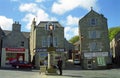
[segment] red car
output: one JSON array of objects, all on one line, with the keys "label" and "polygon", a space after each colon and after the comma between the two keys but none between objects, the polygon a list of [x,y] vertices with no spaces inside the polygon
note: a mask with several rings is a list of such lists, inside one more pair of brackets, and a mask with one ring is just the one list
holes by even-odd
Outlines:
[{"label": "red car", "polygon": [[30,63],[25,61],[19,61],[15,62],[11,64],[13,68],[14,67],[18,69],[19,68],[34,68],[33,64]]}]

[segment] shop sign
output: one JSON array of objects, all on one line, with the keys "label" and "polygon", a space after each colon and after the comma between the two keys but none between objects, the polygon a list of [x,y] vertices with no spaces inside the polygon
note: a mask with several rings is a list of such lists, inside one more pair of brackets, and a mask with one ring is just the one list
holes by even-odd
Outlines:
[{"label": "shop sign", "polygon": [[40,48],[35,51],[37,52],[43,52],[52,51],[52,50],[57,52],[65,52],[65,49],[63,48],[54,48],[55,49],[53,50],[53,48],[48,48],[49,49],[45,48]]},{"label": "shop sign", "polygon": [[6,48],[4,49],[8,52],[25,52],[25,48]]},{"label": "shop sign", "polygon": [[48,53],[40,53],[40,59],[45,59],[48,55]]},{"label": "shop sign", "polygon": [[105,66],[106,65],[105,58],[103,57],[97,57],[98,66]]},{"label": "shop sign", "polygon": [[84,53],[84,57],[91,57],[89,58],[93,57],[106,56],[108,56],[108,52],[94,52],[92,53]]},{"label": "shop sign", "polygon": [[65,52],[65,49],[63,48],[56,48],[56,52]]},{"label": "shop sign", "polygon": [[47,49],[45,48],[40,48],[35,51],[37,52],[47,52]]}]

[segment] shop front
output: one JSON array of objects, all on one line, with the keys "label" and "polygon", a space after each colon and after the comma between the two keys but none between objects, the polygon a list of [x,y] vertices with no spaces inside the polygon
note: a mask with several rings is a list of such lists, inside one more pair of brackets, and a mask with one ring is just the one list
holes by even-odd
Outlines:
[{"label": "shop front", "polygon": [[3,48],[2,51],[2,56],[1,63],[1,67],[11,67],[10,63],[12,63],[18,61],[28,61],[28,50],[24,48]]},{"label": "shop front", "polygon": [[[37,49],[36,50],[36,55],[35,59],[36,57],[35,61],[36,59],[35,64],[37,67],[38,69],[39,67],[40,66],[44,65],[44,64],[46,61],[48,65],[48,61],[49,57],[48,59],[49,51],[48,53],[47,48],[39,48]],[[58,62],[59,57],[61,57],[63,61],[63,67],[65,67],[65,59],[67,58],[65,54],[65,50],[62,48],[56,48],[55,51],[52,52],[51,57],[52,61],[51,59],[51,64],[53,65],[57,65],[57,60]]]},{"label": "shop front", "polygon": [[84,69],[101,69],[106,68],[107,64],[109,60],[108,59],[108,52],[91,52],[93,53],[90,52],[88,53],[84,53],[83,66]]}]

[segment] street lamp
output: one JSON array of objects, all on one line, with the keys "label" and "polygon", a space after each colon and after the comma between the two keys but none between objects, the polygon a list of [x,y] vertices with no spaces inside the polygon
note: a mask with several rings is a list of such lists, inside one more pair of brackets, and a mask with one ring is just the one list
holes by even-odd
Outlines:
[{"label": "street lamp", "polygon": [[47,50],[48,52],[48,73],[56,73],[56,72],[52,66],[54,59],[54,55],[53,54],[55,53],[52,53],[56,50],[55,49],[53,45],[53,32],[52,32],[54,29],[53,25],[51,23],[49,26],[50,34],[49,32],[50,40],[50,48],[49,46]]}]

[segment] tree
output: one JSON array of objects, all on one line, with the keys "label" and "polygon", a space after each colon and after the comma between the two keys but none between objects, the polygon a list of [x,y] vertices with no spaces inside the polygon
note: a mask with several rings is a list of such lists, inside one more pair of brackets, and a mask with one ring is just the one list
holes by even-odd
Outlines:
[{"label": "tree", "polygon": [[72,43],[73,43],[73,44],[79,40],[79,36],[74,36],[68,41]]},{"label": "tree", "polygon": [[109,37],[110,41],[114,38],[117,33],[120,32],[120,27],[111,27],[113,28],[109,28]]},{"label": "tree", "polygon": [[[120,32],[120,27],[111,27],[113,28],[109,28],[109,37],[110,41],[114,38],[117,33]],[[79,41],[79,36],[74,36],[68,41],[74,44],[75,42]]]}]

